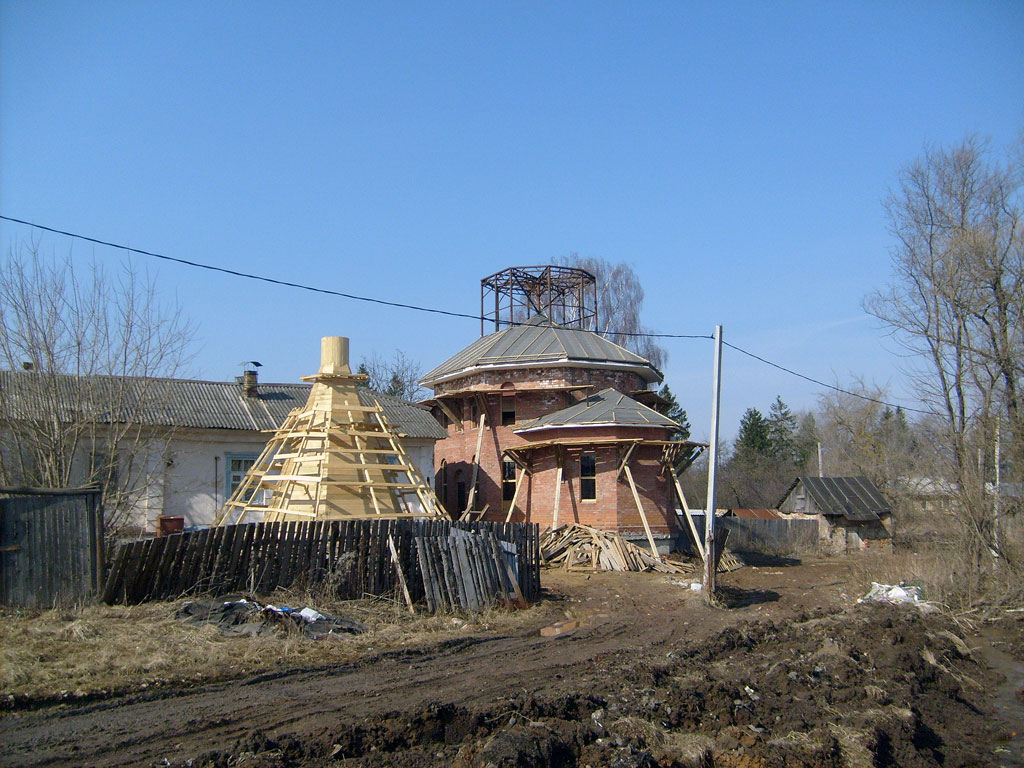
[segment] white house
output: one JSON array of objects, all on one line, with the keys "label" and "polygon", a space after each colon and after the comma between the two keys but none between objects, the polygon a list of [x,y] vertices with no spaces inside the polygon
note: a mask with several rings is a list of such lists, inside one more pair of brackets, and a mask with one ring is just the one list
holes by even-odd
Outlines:
[{"label": "white house", "polygon": [[[260,384],[253,370],[233,383],[176,379],[116,379],[118,408],[90,409],[116,419],[119,411],[138,425],[143,437],[117,442],[117,467],[134,478],[130,482],[139,491],[131,495],[130,528],[154,532],[159,516],[182,516],[186,526],[209,525],[289,411],[305,404],[311,384]],[[447,435],[426,408],[360,387],[360,399],[369,406],[375,397],[428,485],[433,482],[433,444]],[[39,373],[29,371],[0,371],[0,395],[3,401],[4,431],[18,430],[19,420],[38,417],[39,386],[28,386]],[[92,402],[103,402],[95,393],[116,385],[109,377],[95,377],[87,382]],[[63,376],[59,388],[63,392],[82,385],[82,381]],[[96,455],[110,450],[93,446],[78,449]],[[4,456],[10,461],[10,441],[5,441]]]}]

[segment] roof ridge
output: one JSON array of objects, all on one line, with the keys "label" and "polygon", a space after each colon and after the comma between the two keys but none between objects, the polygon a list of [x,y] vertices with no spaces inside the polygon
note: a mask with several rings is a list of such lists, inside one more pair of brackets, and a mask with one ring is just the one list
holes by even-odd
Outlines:
[{"label": "roof ridge", "polygon": [[631,369],[647,381],[660,381],[663,377],[660,371],[647,359],[592,330],[570,327],[551,322],[539,322],[540,315],[534,315],[530,322],[501,329],[475,340],[422,376],[419,383],[430,386],[444,380],[461,376],[480,368],[528,368],[568,364],[578,367],[581,363],[597,369],[616,367]]},{"label": "roof ridge", "polygon": [[[0,375],[7,374],[22,377],[44,375],[53,376],[69,379],[103,379],[137,381],[166,382],[219,385],[228,386],[238,386],[238,381],[228,381],[169,376],[150,376],[107,374],[76,374],[59,372],[39,371],[25,371],[13,369],[0,369]],[[311,384],[303,382],[270,382],[258,381],[259,386],[296,386],[309,388]]]},{"label": "roof ridge", "polygon": [[[542,428],[555,428],[574,425],[617,424],[642,427],[646,426],[673,429],[679,426],[677,422],[612,387],[608,387],[569,406],[526,422],[519,427],[516,432]],[[616,413],[619,408],[635,413],[635,419],[631,419],[625,414]],[[586,414],[598,414],[588,421]]]}]

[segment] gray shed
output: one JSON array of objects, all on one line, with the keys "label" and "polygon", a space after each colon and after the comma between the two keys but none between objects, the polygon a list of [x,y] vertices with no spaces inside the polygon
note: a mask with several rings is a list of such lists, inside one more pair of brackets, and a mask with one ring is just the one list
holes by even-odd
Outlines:
[{"label": "gray shed", "polygon": [[817,518],[819,525],[819,544],[824,551],[835,554],[881,548],[891,548],[892,506],[872,481],[865,477],[825,477],[804,476],[796,478],[784,494],[777,506],[781,514],[795,518]]}]

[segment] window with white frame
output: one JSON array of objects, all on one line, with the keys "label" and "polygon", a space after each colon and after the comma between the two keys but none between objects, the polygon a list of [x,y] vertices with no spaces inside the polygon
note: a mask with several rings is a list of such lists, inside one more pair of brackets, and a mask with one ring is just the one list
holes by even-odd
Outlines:
[{"label": "window with white frame", "polygon": [[[226,459],[228,499],[232,497],[243,481],[247,472],[255,463],[258,457],[251,454],[227,454]],[[257,494],[253,488],[245,501],[251,501],[255,504],[265,504],[268,493],[262,490]]]}]

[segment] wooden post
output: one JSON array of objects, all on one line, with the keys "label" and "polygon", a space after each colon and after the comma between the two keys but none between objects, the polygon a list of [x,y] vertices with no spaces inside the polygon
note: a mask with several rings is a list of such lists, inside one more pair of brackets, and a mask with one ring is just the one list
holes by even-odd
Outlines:
[{"label": "wooden post", "polygon": [[624,468],[626,468],[628,462],[631,456],[633,451],[640,442],[636,441],[631,443],[620,461],[616,476],[616,480],[622,475]]},{"label": "wooden post", "polygon": [[520,468],[519,476],[516,482],[515,491],[508,510],[505,521],[507,523],[511,522],[512,513],[513,514],[525,473],[525,469]]},{"label": "wooden post", "polygon": [[467,501],[467,505],[462,514],[464,515],[472,509],[475,502],[481,449],[483,436],[486,420],[486,407],[482,408],[479,420],[478,435],[475,452],[473,460],[473,468],[470,492]]},{"label": "wooden post", "polygon": [[411,613],[415,614],[415,609],[409,592],[404,574],[401,567],[400,561],[394,541],[393,537],[390,533],[388,536],[388,542],[391,554],[401,588],[408,607]]},{"label": "wooden post", "polygon": [[714,532],[716,505],[716,481],[718,454],[720,398],[721,394],[721,372],[722,326],[716,325],[714,337],[715,344],[713,378],[713,399],[711,417],[711,427],[707,496],[705,515],[705,548],[704,593],[705,601],[713,602],[716,585],[716,566],[717,561]]},{"label": "wooden post", "polygon": [[701,542],[691,515],[690,510],[682,490],[677,474],[673,466],[669,465],[668,466],[673,481],[676,492],[684,510],[684,514],[694,541],[702,560],[706,559],[704,548]]},{"label": "wooden post", "polygon": [[563,465],[561,453],[556,446],[555,452],[557,468],[553,511],[552,530],[557,529],[558,525],[560,497],[563,473]]},{"label": "wooden post", "polygon": [[628,481],[649,542],[653,558],[660,559],[656,545],[634,481],[630,468],[626,464],[624,471]]},{"label": "wooden post", "polygon": [[436,398],[437,406],[444,412],[458,432],[463,432],[464,429],[461,418],[457,417],[451,408],[447,405],[444,402],[441,398]]}]

